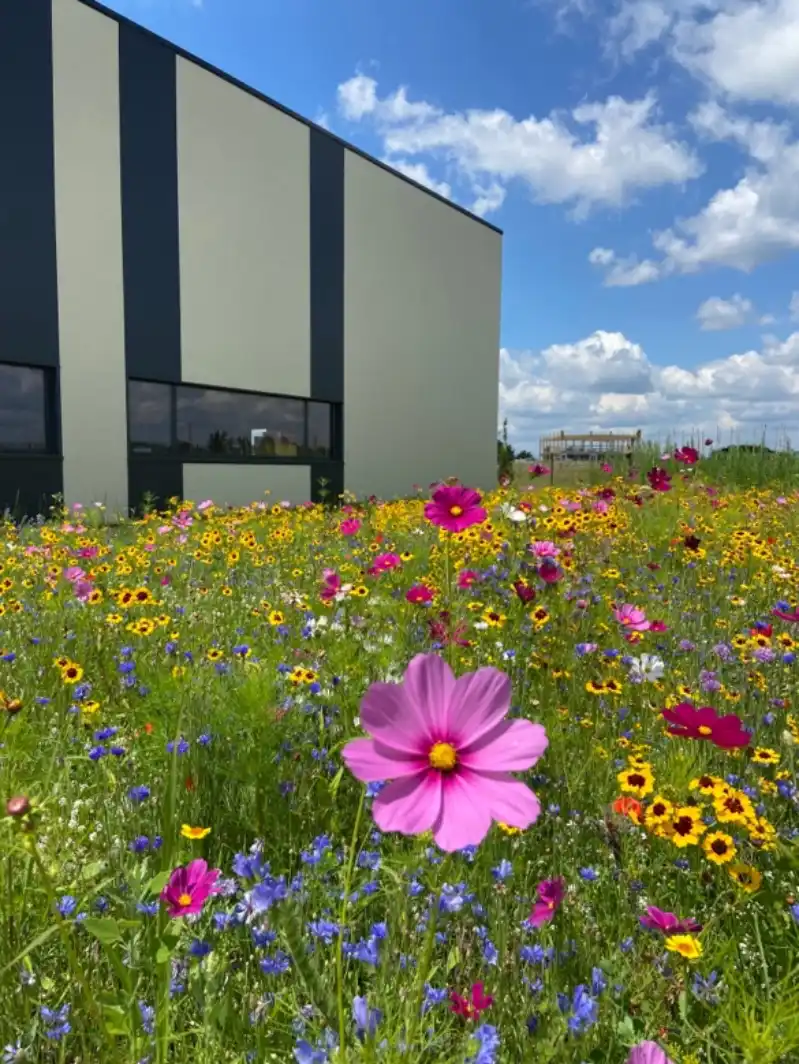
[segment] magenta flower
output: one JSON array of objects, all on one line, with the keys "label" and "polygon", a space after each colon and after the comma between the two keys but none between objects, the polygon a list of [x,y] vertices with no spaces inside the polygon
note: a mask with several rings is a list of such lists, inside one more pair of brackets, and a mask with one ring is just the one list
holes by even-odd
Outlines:
[{"label": "magenta flower", "polygon": [[721,749],[728,749],[747,746],[751,741],[751,734],[744,729],[740,718],[734,714],[719,715],[716,710],[708,706],[697,708],[686,702],[662,711],[662,715],[669,724],[668,732],[675,736],[699,740],[708,740]]},{"label": "magenta flower", "polygon": [[646,475],[651,488],[655,491],[660,492],[665,492],[671,490],[671,479],[669,473],[664,469],[660,467],[653,467]]},{"label": "magenta flower", "polygon": [[772,614],[782,620],[789,623],[799,623],[799,609],[786,610],[778,608],[773,608]]},{"label": "magenta flower", "polygon": [[647,1040],[638,1044],[632,1048],[625,1064],[674,1064],[662,1049],[654,1042]]},{"label": "magenta flower", "polygon": [[377,555],[372,566],[367,570],[370,575],[376,575],[393,570],[401,565],[401,559],[396,553],[390,552],[387,552]]},{"label": "magenta flower", "polygon": [[416,604],[425,604],[431,602],[434,596],[432,590],[427,586],[423,584],[417,584],[408,589],[405,596],[408,602]]},{"label": "magenta flower", "polygon": [[342,583],[340,577],[335,570],[329,569],[323,570],[323,585],[320,593],[320,597],[322,601],[328,602],[337,598],[341,592],[342,588]]},{"label": "magenta flower", "polygon": [[562,572],[556,561],[553,558],[545,557],[537,570],[538,576],[545,584],[552,584],[560,580]]},{"label": "magenta flower", "polygon": [[565,883],[562,877],[552,879],[539,882],[537,889],[538,899],[534,904],[533,908],[526,922],[529,926],[537,928],[552,920],[565,895]]},{"label": "magenta flower", "polygon": [[455,678],[447,663],[434,653],[413,657],[400,684],[375,683],[367,690],[361,705],[361,722],[372,737],[353,740],[341,752],[350,771],[362,782],[390,781],[373,802],[373,816],[381,831],[414,835],[432,831],[437,845],[446,852],[481,843],[494,819],[524,830],[539,817],[540,805],[534,793],[510,773],[528,770],[541,756],[549,743],[543,726],[524,719],[506,720],[511,694],[510,678],[491,666]]},{"label": "magenta flower", "polygon": [[556,558],[560,553],[560,548],[554,543],[550,541],[536,541],[531,543],[527,547],[527,551],[535,557],[539,559],[550,558]]},{"label": "magenta flower", "polygon": [[173,870],[167,884],[161,893],[160,898],[167,907],[169,916],[173,918],[200,913],[208,896],[219,893],[220,888],[215,884],[220,874],[220,869],[209,869],[205,861],[197,858],[185,866],[181,866]]},{"label": "magenta flower", "polygon": [[550,468],[542,464],[538,463],[528,467],[528,472],[531,477],[538,477],[547,475],[551,472]]},{"label": "magenta flower", "polygon": [[674,454],[675,459],[685,465],[695,465],[699,460],[699,451],[694,447],[678,447]]},{"label": "magenta flower", "polygon": [[459,589],[469,589],[474,583],[478,582],[480,578],[479,573],[471,569],[462,569],[459,570],[456,583]]},{"label": "magenta flower", "polygon": [[691,919],[681,919],[673,913],[664,911],[654,906],[649,906],[645,914],[640,917],[640,922],[643,927],[652,930],[658,931],[666,935],[681,933],[695,933],[702,930],[702,925]]},{"label": "magenta flower", "polygon": [[647,631],[651,626],[647,618],[644,610],[631,604],[624,604],[614,609],[614,616],[617,622],[627,631]]},{"label": "magenta flower", "polygon": [[361,521],[356,518],[350,518],[342,521],[339,526],[339,530],[342,535],[347,537],[356,535],[361,526]]},{"label": "magenta flower", "polygon": [[485,993],[483,982],[478,982],[472,985],[470,995],[467,999],[453,991],[449,994],[451,999],[450,1011],[466,1020],[478,1020],[482,1012],[490,1008],[493,1003],[493,997]]},{"label": "magenta flower", "polygon": [[440,485],[433,494],[432,500],[425,505],[424,515],[432,523],[455,533],[460,532],[473,525],[483,523],[487,517],[486,511],[481,505],[481,495],[476,491],[460,485]]}]

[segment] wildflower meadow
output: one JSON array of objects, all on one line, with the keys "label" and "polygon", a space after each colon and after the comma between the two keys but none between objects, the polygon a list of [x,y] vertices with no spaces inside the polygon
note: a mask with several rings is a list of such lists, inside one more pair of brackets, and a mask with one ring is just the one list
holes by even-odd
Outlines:
[{"label": "wildflower meadow", "polygon": [[797,788],[799,591],[799,492],[794,487],[726,485],[690,446],[664,454],[644,475],[605,467],[594,483],[562,489],[537,479],[482,495],[456,482],[434,485],[411,499],[294,506],[270,498],[238,511],[177,499],[169,510],[110,526],[96,507],[62,510],[40,523],[0,525],[0,1060],[5,1064],[225,1064],[231,1062],[417,1064],[721,1064],[799,1062],[799,792]]}]

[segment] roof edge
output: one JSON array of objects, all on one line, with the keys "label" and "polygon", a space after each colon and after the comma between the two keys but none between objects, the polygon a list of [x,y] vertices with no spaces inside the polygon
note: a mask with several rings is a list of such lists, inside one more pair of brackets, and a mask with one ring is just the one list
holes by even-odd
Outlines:
[{"label": "roof edge", "polygon": [[470,219],[502,236],[504,232],[501,228],[392,167],[381,160],[267,95],[134,20],[113,10],[97,0],[78,0],[84,5],[120,23],[135,29],[153,39],[179,56],[195,64],[241,90],[263,102],[310,129],[316,130],[355,154]]}]

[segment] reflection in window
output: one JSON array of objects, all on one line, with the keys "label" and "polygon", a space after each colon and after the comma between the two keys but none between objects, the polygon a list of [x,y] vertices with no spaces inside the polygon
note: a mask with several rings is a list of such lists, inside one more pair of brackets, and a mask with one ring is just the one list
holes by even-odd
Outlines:
[{"label": "reflection in window", "polygon": [[334,408],[331,404],[302,399],[233,391],[192,385],[175,385],[129,380],[128,414],[130,447],[133,454],[176,454],[189,460],[206,458],[235,461],[246,459],[332,457],[335,449]]},{"label": "reflection in window", "polygon": [[48,386],[47,371],[39,368],[0,364],[0,451],[45,453],[49,451],[47,425]]},{"label": "reflection in window", "polygon": [[134,381],[129,381],[128,406],[129,439],[132,452],[138,454],[153,454],[169,452],[172,442],[171,413],[172,387],[168,384]]},{"label": "reflection in window", "polygon": [[249,457],[298,457],[304,452],[304,400],[273,397],[182,386],[177,388],[177,442],[181,452],[201,451],[213,454]]}]

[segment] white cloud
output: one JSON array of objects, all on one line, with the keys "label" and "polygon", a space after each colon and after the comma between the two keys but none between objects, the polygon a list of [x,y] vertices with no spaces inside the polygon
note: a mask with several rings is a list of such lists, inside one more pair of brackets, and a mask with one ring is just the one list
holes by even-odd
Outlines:
[{"label": "white cloud", "polygon": [[799,291],[794,291],[791,296],[789,307],[789,314],[792,320],[796,321],[799,320]]},{"label": "white cloud", "polygon": [[785,434],[799,432],[799,331],[783,340],[767,337],[761,351],[749,351],[687,368],[674,365],[658,366],[650,361],[641,347],[621,334],[598,331],[578,342],[553,345],[542,351],[500,351],[500,420],[507,417],[512,441],[537,453],[539,437],[553,431],[634,431],[640,428],[647,437],[660,439],[735,432],[738,439],[759,439],[766,423]]},{"label": "white cloud", "polygon": [[451,198],[452,192],[451,186],[446,182],[435,180],[424,163],[411,163],[404,160],[387,158],[383,161],[391,167],[416,182],[428,188],[446,198]]},{"label": "white cloud", "polygon": [[661,272],[657,263],[649,259],[640,261],[633,255],[620,258],[610,249],[597,247],[590,252],[588,258],[590,263],[605,270],[604,285],[611,287],[630,287],[656,280]]},{"label": "white cloud", "polygon": [[566,204],[583,215],[596,205],[621,206],[630,201],[637,191],[667,184],[680,184],[699,175],[701,166],[694,153],[659,119],[654,93],[632,102],[613,95],[604,101],[580,104],[569,115],[553,112],[549,116],[518,119],[502,109],[449,112],[424,101],[410,101],[405,87],[380,98],[375,80],[361,73],[337,87],[340,113],[351,121],[371,121],[382,138],[385,155],[406,159],[421,156],[443,159],[469,188],[483,214],[499,205],[510,181],[524,182],[537,202]]},{"label": "white cloud", "polygon": [[703,331],[718,331],[736,328],[742,326],[747,320],[753,308],[751,301],[736,293],[728,300],[718,297],[710,297],[699,306],[696,316]]},{"label": "white cloud", "polygon": [[[713,102],[698,109],[690,118],[699,133],[714,141],[732,141],[745,151],[751,161],[747,172],[734,186],[717,191],[702,210],[691,217],[678,220],[673,227],[654,234],[652,244],[662,257],[657,261],[648,260],[648,269],[635,273],[635,257],[619,258],[615,252],[603,249],[604,260],[594,262],[606,269],[605,284],[641,284],[671,274],[690,274],[713,266],[725,266],[749,273],[759,265],[799,249],[799,141],[791,138],[787,126],[770,121],[756,121],[729,113]],[[618,263],[625,263],[621,281],[617,276]]]}]

